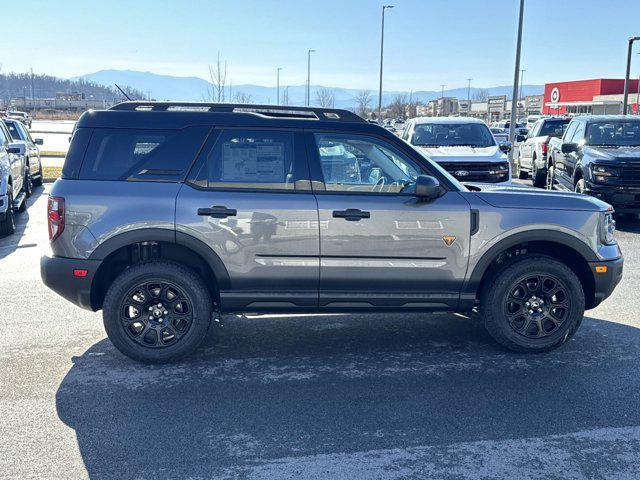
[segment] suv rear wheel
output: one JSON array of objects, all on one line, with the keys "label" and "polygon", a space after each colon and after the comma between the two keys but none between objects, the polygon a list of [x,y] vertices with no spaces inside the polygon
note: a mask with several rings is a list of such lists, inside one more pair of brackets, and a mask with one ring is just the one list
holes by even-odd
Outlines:
[{"label": "suv rear wheel", "polygon": [[129,267],[113,281],[106,295],[103,306],[103,317],[105,329],[109,338],[119,351],[131,358],[146,363],[160,363],[175,360],[190,354],[195,351],[205,337],[211,319],[212,309],[212,301],[209,292],[200,277],[191,270],[177,263],[161,261],[153,261]]},{"label": "suv rear wheel", "polygon": [[542,352],[551,350],[565,343],[575,332],[581,323],[584,314],[585,302],[584,294],[580,281],[572,270],[557,260],[547,256],[537,255],[516,260],[497,270],[488,281],[481,294],[480,307],[487,330],[496,341],[508,349],[523,352]]},{"label": "suv rear wheel", "polygon": [[9,184],[8,187],[9,191],[7,196],[8,200],[8,207],[6,211],[4,220],[0,221],[0,235],[11,235],[15,232],[16,228],[15,222],[15,218],[13,206],[12,185]]},{"label": "suv rear wheel", "polygon": [[544,188],[546,184],[546,172],[543,170],[539,170],[536,165],[536,159],[535,154],[532,160],[532,172],[533,186],[539,188]]}]

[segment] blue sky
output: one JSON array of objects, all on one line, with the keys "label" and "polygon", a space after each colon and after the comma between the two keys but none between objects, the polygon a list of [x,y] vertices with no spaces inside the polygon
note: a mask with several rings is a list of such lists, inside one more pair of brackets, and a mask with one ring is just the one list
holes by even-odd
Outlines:
[{"label": "blue sky", "polygon": [[[3,3],[4,22],[21,18],[19,36],[6,36],[0,59],[3,73],[34,68],[34,72],[69,77],[106,69],[132,69],[172,75],[208,77],[207,64],[214,62],[218,51],[228,63],[228,76],[237,84],[275,85],[275,67],[282,66],[281,84],[303,84],[306,77],[306,49],[317,49],[312,58],[312,83],[341,87],[377,89],[379,53],[380,13],[382,2],[375,0],[226,0],[23,0]],[[449,88],[466,86],[466,78],[473,77],[473,86],[484,87],[510,84],[513,74],[518,0],[389,0],[396,8],[387,12],[385,51],[385,90],[439,90],[442,83]],[[526,83],[605,77],[623,77],[627,37],[640,33],[640,11],[637,0],[526,0],[522,66]],[[634,55],[633,75],[640,73],[640,55]],[[21,38],[22,47],[11,46],[12,38]]]}]

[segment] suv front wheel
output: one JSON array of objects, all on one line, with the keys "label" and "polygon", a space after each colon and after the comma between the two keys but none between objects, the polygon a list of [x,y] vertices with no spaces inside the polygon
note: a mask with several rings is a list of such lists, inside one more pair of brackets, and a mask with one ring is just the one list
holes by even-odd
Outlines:
[{"label": "suv front wheel", "polygon": [[541,255],[536,255],[516,260],[498,269],[487,282],[481,294],[480,308],[487,330],[496,341],[508,349],[523,352],[542,352],[551,350],[563,344],[575,333],[582,321],[585,307],[585,298],[581,283],[574,272],[564,264],[553,258]]},{"label": "suv front wheel", "polygon": [[175,360],[190,354],[198,348],[205,336],[210,322],[212,311],[212,301],[208,290],[201,279],[195,272],[176,263],[161,261],[153,261],[133,266],[125,270],[113,281],[106,295],[103,306],[103,317],[105,329],[109,338],[118,350],[132,359],[147,363],[160,363]]}]

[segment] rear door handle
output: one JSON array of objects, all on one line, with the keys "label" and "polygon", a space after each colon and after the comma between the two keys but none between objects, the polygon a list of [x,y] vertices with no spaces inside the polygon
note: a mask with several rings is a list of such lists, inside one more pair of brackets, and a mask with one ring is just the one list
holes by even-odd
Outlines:
[{"label": "rear door handle", "polygon": [[370,218],[370,212],[364,211],[357,209],[347,209],[342,211],[336,210],[333,211],[333,218],[343,218],[348,221],[358,221],[364,219]]},{"label": "rear door handle", "polygon": [[224,206],[214,206],[209,208],[199,208],[196,213],[200,216],[207,216],[215,218],[226,218],[230,216],[237,216],[237,209],[230,209]]}]

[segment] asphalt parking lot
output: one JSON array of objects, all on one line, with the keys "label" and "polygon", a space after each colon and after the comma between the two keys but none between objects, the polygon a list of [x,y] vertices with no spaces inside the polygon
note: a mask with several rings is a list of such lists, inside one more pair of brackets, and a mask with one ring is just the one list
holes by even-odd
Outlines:
[{"label": "asphalt parking lot", "polygon": [[466,479],[489,478],[639,478],[640,466],[640,220],[618,218],[618,237],[626,258],[624,279],[607,303],[590,312],[575,337],[558,351],[541,355],[519,355],[502,350],[486,334],[477,319],[453,315],[406,314],[227,317],[213,327],[204,348],[183,363],[166,366],[142,366],[121,356],[105,337],[100,314],[80,310],[44,287],[39,278],[39,257],[47,245],[45,190],[38,188],[26,213],[18,215],[18,234],[0,240],[0,452],[0,478],[295,478],[314,479],[423,478]]}]

